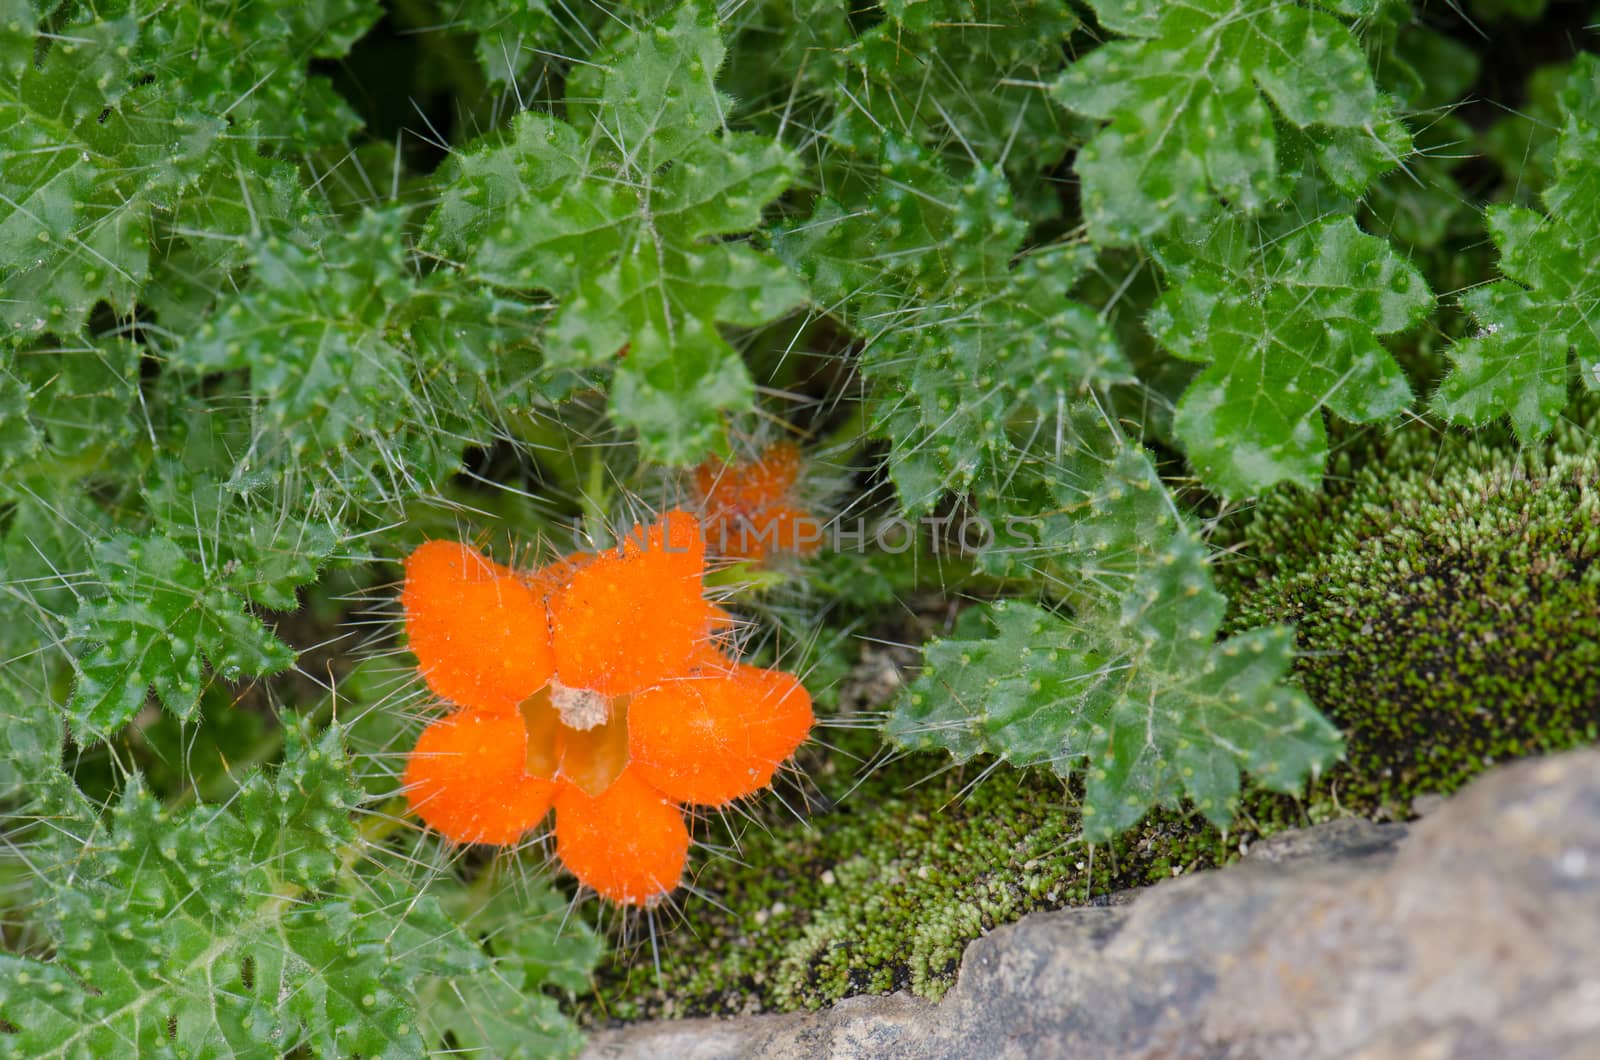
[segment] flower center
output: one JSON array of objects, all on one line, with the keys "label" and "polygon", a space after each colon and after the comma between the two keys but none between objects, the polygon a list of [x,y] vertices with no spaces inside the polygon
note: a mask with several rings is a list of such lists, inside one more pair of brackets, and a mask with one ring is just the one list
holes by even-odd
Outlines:
[{"label": "flower center", "polygon": [[582,731],[589,730],[606,723],[610,712],[609,698],[594,690],[568,687],[553,679],[550,683],[551,699],[563,724],[572,729]]},{"label": "flower center", "polygon": [[607,790],[628,764],[628,740],[627,717],[628,697],[609,697],[590,689],[571,688],[553,681],[520,705],[527,736],[527,754],[525,768],[529,774],[544,779],[564,778],[595,798]]}]

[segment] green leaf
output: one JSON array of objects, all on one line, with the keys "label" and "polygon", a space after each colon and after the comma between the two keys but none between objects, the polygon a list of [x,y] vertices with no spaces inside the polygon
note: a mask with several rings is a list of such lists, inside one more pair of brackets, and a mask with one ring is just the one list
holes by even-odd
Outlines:
[{"label": "green leaf", "polygon": [[378,13],[366,0],[282,8],[265,4],[213,9],[191,4],[163,5],[137,15],[112,8],[75,23],[88,12],[75,10],[39,26],[41,12],[13,0],[4,12],[11,57],[0,64],[0,151],[9,161],[0,173],[0,321],[17,335],[78,332],[97,301],[124,315],[131,313],[152,271],[152,250],[160,260],[184,245],[198,246],[214,268],[228,267],[237,239],[268,219],[287,216],[284,170],[258,153],[293,143],[295,151],[342,141],[357,126],[352,112],[325,80],[307,77],[308,59],[341,55]]},{"label": "green leaf", "polygon": [[42,448],[44,436],[30,416],[31,387],[14,372],[12,363],[0,362],[0,468],[7,468],[35,455]]},{"label": "green leaf", "polygon": [[157,459],[147,476],[143,493],[149,515],[159,533],[190,555],[201,554],[221,573],[219,583],[255,604],[278,611],[293,611],[299,606],[298,591],[313,582],[343,536],[343,527],[327,505],[296,495],[294,487],[278,481],[272,471],[252,472],[247,461],[238,461],[229,437],[212,432],[218,418],[203,404],[198,415],[182,419],[167,440],[170,453]]},{"label": "green leaf", "polygon": [[581,138],[569,124],[530,110],[514,117],[504,143],[487,140],[460,154],[452,155],[441,175],[440,202],[427,221],[424,245],[448,255],[467,255],[486,238],[491,226],[501,224],[507,211],[518,201],[550,193],[577,180],[583,172]]},{"label": "green leaf", "polygon": [[449,1032],[456,1051],[512,1060],[547,1060],[578,1055],[583,1045],[584,1037],[553,998],[537,993],[524,993],[490,972],[451,981],[426,1002],[426,1022],[435,1040],[442,1042],[444,1033]]},{"label": "green leaf", "polygon": [[[69,487],[48,498],[39,495],[38,486],[56,484],[19,478],[13,481],[21,487],[6,500],[3,533],[0,537],[0,574],[12,607],[5,622],[0,624],[0,649],[16,660],[30,658],[47,668],[60,657],[57,652],[67,619],[82,602],[75,573],[92,567],[93,543],[116,532],[109,516],[95,499]],[[39,677],[40,698],[50,698],[41,691],[50,685],[49,678]]]},{"label": "green leaf", "polygon": [[[278,485],[309,472],[321,491],[336,491],[357,504],[390,503],[398,493],[429,490],[456,470],[468,444],[487,444],[492,428],[480,410],[530,399],[527,384],[512,384],[500,375],[501,359],[531,339],[532,313],[454,269],[442,268],[420,277],[405,233],[403,210],[368,211],[347,227],[325,232],[316,228],[266,237],[255,244],[249,281],[219,305],[206,322],[172,350],[169,364],[189,371],[164,373],[162,384],[182,388],[171,400],[186,411],[188,441],[215,435],[205,462],[218,479]],[[198,377],[220,371],[249,372],[234,380],[240,412],[188,393]]]},{"label": "green leaf", "polygon": [[725,83],[744,113],[767,129],[823,129],[826,142],[848,162],[871,158],[888,135],[939,154],[957,173],[978,162],[1004,170],[1031,217],[1052,217],[1062,210],[1047,174],[1073,142],[1077,121],[1056,106],[1042,87],[1055,78],[1066,62],[1064,43],[1079,24],[1078,14],[1066,0],[1008,0],[1003,5],[975,0],[927,0],[879,5],[866,17],[844,0],[768,0],[741,5],[728,15],[736,62],[729,64]]},{"label": "green leaf", "polygon": [[1566,116],[1556,152],[1554,179],[1542,194],[1545,214],[1517,206],[1493,206],[1488,213],[1489,231],[1500,254],[1500,269],[1505,278],[1467,293],[1461,301],[1481,328],[1477,334],[1453,345],[1448,352],[1454,366],[1434,397],[1434,408],[1454,422],[1477,426],[1507,415],[1519,438],[1534,442],[1548,433],[1567,404],[1569,354],[1576,353],[1582,378],[1589,389],[1600,389],[1600,324],[1595,318],[1593,293],[1600,276],[1600,115],[1600,59],[1586,54],[1577,60],[1562,95]]},{"label": "green leaf", "polygon": [[[307,889],[298,881],[321,875],[350,840],[350,769],[335,728],[317,739],[292,733],[285,765],[276,776],[254,775],[234,804],[169,813],[135,779],[113,811],[108,829],[85,841],[69,874],[53,880],[46,892],[46,909],[56,949],[51,961],[0,957],[0,1015],[9,1025],[0,1042],[4,1055],[19,1057],[285,1055],[304,1045],[319,1055],[421,1057],[424,1049],[413,1018],[411,987],[398,961],[409,909]],[[436,917],[421,927],[444,930],[450,926]]]},{"label": "green leaf", "polygon": [[54,462],[105,460],[133,435],[135,425],[129,414],[136,397],[140,349],[125,340],[61,343],[22,351],[13,357],[0,356],[0,364],[9,364],[16,377],[27,387],[26,416],[47,446]]},{"label": "green leaf", "polygon": [[1036,552],[1067,572],[1061,595],[1072,602],[1071,615],[1017,600],[1001,600],[978,611],[979,634],[968,628],[928,647],[923,672],[892,709],[886,735],[900,746],[918,749],[944,748],[959,760],[990,753],[1016,765],[1048,765],[1060,775],[1085,774],[1084,832],[1091,841],[1105,841],[1136,822],[1154,805],[1172,806],[1187,798],[1213,823],[1225,827],[1236,811],[1242,772],[1274,791],[1293,791],[1340,752],[1339,736],[1301,692],[1284,683],[1292,657],[1292,634],[1285,628],[1258,629],[1218,642],[1225,601],[1212,585],[1204,546],[1174,509],[1146,452],[1125,440],[1094,408],[1079,406],[1066,419],[1064,458],[1041,468],[1056,518]]},{"label": "green leaf", "polygon": [[869,404],[873,432],[894,445],[888,468],[907,510],[929,509],[946,494],[1013,466],[1019,439],[1037,433],[1071,395],[1132,380],[1132,372],[1105,320],[1068,296],[1094,259],[1086,244],[1056,244],[1015,260],[1026,226],[1013,212],[1009,187],[999,171],[980,167],[962,182],[953,179],[935,157],[905,140],[885,140],[875,183],[863,201],[847,206],[824,198],[808,220],[796,224],[777,239],[779,253],[805,271],[818,297],[837,307],[867,339],[862,372],[874,386]]},{"label": "green leaf", "polygon": [[[279,427],[296,424],[301,446],[338,444],[359,428],[387,426],[409,411],[404,401],[396,401],[395,374],[405,368],[405,355],[393,345],[387,332],[390,315],[413,294],[414,283],[399,230],[398,213],[368,213],[352,233],[314,246],[286,237],[269,236],[259,246],[252,264],[252,282],[225,309],[174,352],[175,361],[204,371],[249,368],[254,391]],[[423,415],[422,408],[411,408],[410,415]]]},{"label": "green leaf", "polygon": [[362,793],[351,774],[342,744],[342,730],[330,729],[315,741],[291,719],[285,739],[287,749],[284,761],[268,781],[260,776],[245,785],[236,798],[231,816],[222,817],[212,829],[219,833],[236,824],[239,829],[225,839],[256,869],[270,871],[275,879],[311,890],[331,883],[339,870],[339,850],[357,841],[357,831],[348,811],[362,801]]},{"label": "green leaf", "polygon": [[454,0],[448,9],[452,28],[459,26],[476,34],[474,53],[488,81],[497,85],[512,86],[537,61],[541,60],[540,50],[558,38],[559,24],[552,15],[545,0]]},{"label": "green leaf", "polygon": [[224,572],[203,566],[167,538],[118,535],[98,545],[96,564],[106,588],[106,596],[83,603],[72,627],[77,681],[67,711],[81,738],[104,738],[130,720],[142,707],[152,685],[166,708],[183,719],[193,714],[206,678],[206,662],[228,680],[277,672],[293,664],[296,654],[274,637],[260,621],[248,613],[242,600],[225,586]]},{"label": "green leaf", "polygon": [[422,989],[422,1006],[430,1041],[441,1042],[448,1033],[457,1049],[510,1058],[537,1058],[576,1055],[583,1038],[554,997],[542,992],[547,987],[570,994],[586,992],[603,944],[599,936],[569,911],[568,900],[542,880],[512,880],[499,873],[469,889],[452,887],[440,898],[448,914],[468,932],[481,937],[490,959],[486,972],[436,979]]},{"label": "green leaf", "polygon": [[30,867],[35,874],[49,873],[52,860],[68,864],[79,855],[80,844],[96,830],[96,809],[61,768],[65,727],[61,713],[23,679],[24,667],[14,662],[0,671],[0,786],[0,799],[6,807],[9,840],[17,847],[29,850]]},{"label": "green leaf", "polygon": [[865,374],[880,387],[872,403],[877,431],[895,442],[888,468],[907,511],[932,508],[947,491],[1005,474],[1016,465],[1019,447],[1053,421],[1063,404],[1091,388],[1133,381],[1132,371],[1105,320],[1068,296],[1086,257],[1083,247],[1063,246],[1023,259],[1015,270],[971,306],[912,330],[879,340],[864,361]]},{"label": "green leaf", "polygon": [[790,184],[797,167],[791,154],[769,139],[723,130],[728,103],[711,84],[724,50],[711,19],[683,6],[649,32],[630,35],[606,61],[575,75],[569,89],[570,124],[535,113],[519,116],[508,141],[469,152],[455,164],[441,204],[429,221],[425,247],[465,261],[471,274],[508,287],[549,289],[561,301],[544,334],[547,365],[553,370],[602,367],[613,373],[612,413],[637,432],[648,454],[661,461],[692,464],[706,454],[722,433],[721,413],[748,408],[753,392],[747,369],[716,328],[719,323],[753,327],[775,319],[804,300],[805,288],[779,261],[744,242],[726,239],[757,226],[765,205]]},{"label": "green leaf", "polygon": [[[981,295],[1005,280],[1026,233],[1026,222],[1013,211],[1010,187],[995,169],[979,168],[964,180],[956,180],[938,158],[915,144],[897,137],[886,137],[875,162],[876,180],[859,188],[859,197],[844,202],[822,196],[809,219],[790,224],[775,238],[776,249],[795,269],[804,271],[819,297],[833,304],[859,331],[888,330],[886,323],[872,323],[881,315],[907,312],[917,301],[937,302],[944,295],[973,290]],[[1075,280],[1082,267],[1080,263],[1069,278]]]},{"label": "green leaf", "polygon": [[568,92],[575,124],[583,131],[596,133],[622,154],[626,168],[648,173],[676,158],[723,124],[730,103],[712,84],[726,54],[713,9],[685,2],[647,26],[626,34],[602,61],[575,69]]},{"label": "green leaf", "polygon": [[1257,494],[1286,479],[1313,488],[1319,481],[1328,450],[1321,412],[1324,407],[1353,422],[1368,422],[1392,416],[1408,405],[1413,395],[1401,369],[1377,338],[1413,326],[1432,305],[1432,294],[1420,273],[1379,238],[1361,233],[1349,216],[1318,221],[1278,236],[1250,221],[1228,217],[1197,233],[1194,243],[1163,243],[1162,258],[1174,285],[1153,308],[1147,322],[1155,339],[1180,358],[1209,364],[1182,395],[1174,427],[1204,483],[1230,497]]},{"label": "green leaf", "polygon": [[[24,65],[0,85],[0,153],[9,159],[0,176],[0,321],[25,335],[50,329],[64,334],[79,327],[93,303],[102,298],[122,312],[130,311],[148,270],[150,230],[147,213],[129,200],[120,132],[126,132],[125,114],[155,102],[150,91],[127,92],[131,72],[124,58],[137,41],[138,26],[132,18],[124,18],[68,28],[37,64]],[[116,108],[116,118],[103,123],[97,120],[109,108]]]},{"label": "green leaf", "polygon": [[1091,240],[1102,246],[1137,242],[1208,214],[1219,198],[1241,211],[1254,212],[1287,195],[1276,120],[1305,131],[1314,143],[1328,131],[1348,132],[1321,161],[1334,183],[1355,194],[1377,174],[1397,164],[1407,145],[1379,96],[1359,42],[1336,18],[1316,8],[1277,0],[1202,0],[1181,4],[1094,0],[1090,2],[1105,27],[1135,38],[1104,43],[1068,68],[1054,87],[1058,99],[1072,110],[1109,123],[1080,149],[1075,166],[1082,184],[1081,201]]}]

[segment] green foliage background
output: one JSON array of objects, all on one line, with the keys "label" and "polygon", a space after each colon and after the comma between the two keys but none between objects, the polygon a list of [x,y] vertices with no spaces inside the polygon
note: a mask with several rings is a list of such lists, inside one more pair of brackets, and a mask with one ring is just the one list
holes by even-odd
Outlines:
[{"label": "green foliage background", "polygon": [[[447,849],[408,820],[396,777],[428,707],[393,628],[394,562],[428,536],[473,537],[504,556],[575,547],[683,496],[683,469],[784,434],[803,442],[816,473],[808,496],[848,530],[925,517],[908,553],[879,547],[716,577],[749,625],[748,652],[801,672],[834,724],[867,731],[865,754],[923,751],[1061,793],[1060,815],[1026,831],[1093,849],[1189,821],[1240,828],[1329,768],[1353,771],[1379,805],[1404,795],[1376,778],[1431,773],[1391,747],[1497,702],[1501,647],[1456,656],[1457,683],[1416,682],[1430,661],[1371,652],[1375,628],[1438,655],[1461,634],[1539,658],[1547,625],[1508,638],[1493,614],[1594,614],[1588,420],[1564,422],[1571,392],[1600,389],[1596,243],[1600,228],[1600,59],[1582,50],[1583,5],[1385,0],[928,0],[853,7],[830,0],[548,5],[539,0],[101,3],[0,0],[0,784],[8,839],[0,860],[0,1051],[18,1056],[419,1055],[444,1048],[502,1056],[570,1053],[581,1040],[561,1002],[589,990],[601,938],[545,868],[541,844],[495,854]],[[1577,663],[1550,675],[1538,732],[1465,725],[1473,762],[1595,738]],[[961,941],[1028,907],[1088,893],[1028,853],[1030,884],[941,920],[913,975],[937,980]],[[861,709],[845,696],[861,633],[891,636],[932,636],[909,688]],[[795,1003],[899,984],[826,959],[784,988]],[[1471,466],[1431,482],[1419,442],[1371,443],[1419,416]],[[1410,577],[1439,551],[1463,559],[1448,571]],[[1428,511],[1422,532],[1374,512]],[[993,548],[961,548],[971,525],[993,533]]]}]

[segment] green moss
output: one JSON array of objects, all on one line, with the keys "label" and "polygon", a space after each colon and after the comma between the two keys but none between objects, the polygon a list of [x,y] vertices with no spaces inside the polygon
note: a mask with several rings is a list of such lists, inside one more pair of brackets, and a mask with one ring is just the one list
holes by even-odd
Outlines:
[{"label": "green moss", "polygon": [[1600,453],[1589,425],[1569,421],[1547,443],[1519,450],[1499,435],[1468,439],[1422,424],[1352,447],[1322,493],[1284,492],[1265,502],[1238,542],[1241,560],[1229,573],[1237,628],[1286,621],[1298,629],[1297,673],[1314,702],[1347,734],[1347,761],[1339,771],[1340,799],[1364,813],[1405,814],[1415,794],[1450,792],[1495,762],[1593,741],[1600,726],[1600,539]]},{"label": "green moss", "polygon": [[815,1008],[844,996],[907,989],[934,999],[949,989],[966,943],[1031,911],[1103,898],[1117,890],[1215,864],[1235,849],[1194,815],[1158,814],[1110,848],[1090,851],[1080,842],[1074,791],[1046,773],[998,770],[974,785],[981,770],[950,770],[944,757],[919,754],[875,772],[834,806],[829,802],[854,786],[853,770],[836,756],[818,766],[819,812],[806,823],[770,821],[744,830],[736,859],[711,858],[694,882],[708,900],[689,898],[688,920],[659,938],[660,983],[647,944],[618,954],[600,973],[599,990],[587,1018],[626,1018]]}]

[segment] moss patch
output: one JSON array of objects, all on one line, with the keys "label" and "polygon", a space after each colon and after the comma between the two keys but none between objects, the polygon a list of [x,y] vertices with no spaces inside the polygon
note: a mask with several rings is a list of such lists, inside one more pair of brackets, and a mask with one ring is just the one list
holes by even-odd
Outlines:
[{"label": "moss patch", "polygon": [[[597,993],[585,1001],[580,1016],[589,1023],[818,1008],[846,996],[906,989],[935,1000],[949,991],[967,943],[1031,911],[1110,901],[1116,893],[1233,861],[1257,839],[1289,827],[1303,826],[1347,814],[1327,784],[1307,803],[1262,792],[1248,794],[1234,829],[1222,835],[1195,813],[1158,810],[1111,845],[1091,849],[1081,841],[1075,790],[1046,772],[1000,769],[985,777],[980,764],[953,771],[942,755],[911,755],[871,775],[844,800],[805,822],[768,820],[743,832],[736,860],[710,857],[694,882],[705,899],[689,898],[688,920],[659,935],[660,982],[648,944],[614,950],[598,972]],[[819,766],[816,782],[824,794],[850,789],[852,770],[835,759]]]},{"label": "moss patch", "polygon": [[1600,728],[1600,565],[1600,459],[1588,424],[1568,423],[1543,445],[1518,450],[1501,442],[1462,439],[1419,424],[1372,444],[1363,469],[1335,477],[1322,493],[1290,492],[1269,499],[1242,535],[1241,563],[1231,572],[1236,628],[1283,621],[1298,630],[1297,674],[1314,701],[1347,735],[1343,799],[1364,812],[1405,814],[1415,793],[1451,792],[1495,762],[1594,741]]}]

